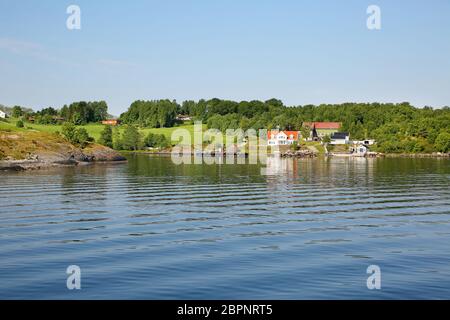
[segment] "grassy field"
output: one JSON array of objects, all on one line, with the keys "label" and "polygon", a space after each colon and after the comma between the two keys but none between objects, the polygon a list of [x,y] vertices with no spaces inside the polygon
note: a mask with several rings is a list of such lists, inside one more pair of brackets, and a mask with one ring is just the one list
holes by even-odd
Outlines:
[{"label": "grassy field", "polygon": [[[0,121],[0,130],[21,131],[30,131],[34,130],[38,131],[43,132],[53,133],[62,131],[62,125],[43,125],[39,124],[25,123],[25,128],[17,128],[16,123],[17,119],[8,119],[8,122]],[[140,131],[145,137],[149,133],[159,134],[163,134],[170,139],[173,131],[177,129],[187,129],[193,137],[194,127],[193,125],[180,125],[180,126],[169,128],[141,128]],[[81,127],[85,128],[88,131],[89,135],[93,137],[96,141],[99,139],[101,131],[104,129],[104,125],[100,124],[89,124]],[[119,130],[123,131],[124,126],[118,126]],[[204,126],[204,130],[206,130],[206,126]]]},{"label": "grassy field", "polygon": [[302,141],[301,143],[302,147],[306,148],[311,147],[319,152],[319,154],[325,154],[325,150],[323,146],[320,142],[310,141]]}]

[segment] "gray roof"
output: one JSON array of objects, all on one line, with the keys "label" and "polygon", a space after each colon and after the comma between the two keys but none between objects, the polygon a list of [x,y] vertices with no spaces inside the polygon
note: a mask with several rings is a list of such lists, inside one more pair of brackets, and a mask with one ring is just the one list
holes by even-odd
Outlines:
[{"label": "gray roof", "polygon": [[345,132],[337,132],[331,135],[331,139],[347,139],[345,138],[349,137],[349,133]]}]

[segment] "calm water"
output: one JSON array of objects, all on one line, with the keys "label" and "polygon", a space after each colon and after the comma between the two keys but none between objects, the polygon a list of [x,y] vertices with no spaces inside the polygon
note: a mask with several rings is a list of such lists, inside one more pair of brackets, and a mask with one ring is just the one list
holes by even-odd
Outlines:
[{"label": "calm water", "polygon": [[[130,156],[129,163],[17,173],[0,173],[0,299],[23,298],[92,299],[101,298],[174,299],[298,299],[363,298],[367,299],[392,298],[450,298],[450,161],[443,159],[311,159],[274,161],[268,165],[267,175],[261,175],[261,167],[253,165],[192,165],[176,166],[166,157]],[[380,265],[382,273],[382,290],[369,291],[366,286],[366,268],[372,264]],[[69,291],[66,287],[66,267],[77,264],[82,269],[82,290]]]}]

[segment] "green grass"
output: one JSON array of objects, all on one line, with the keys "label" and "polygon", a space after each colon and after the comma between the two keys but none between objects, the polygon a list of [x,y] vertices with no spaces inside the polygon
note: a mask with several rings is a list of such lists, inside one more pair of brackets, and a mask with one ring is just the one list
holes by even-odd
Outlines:
[{"label": "green grass", "polygon": [[325,152],[325,150],[323,146],[320,142],[312,141],[302,141],[301,144],[304,147],[308,147],[308,146],[316,148],[318,150],[319,154],[324,154]]},{"label": "green grass", "polygon": [[[194,135],[194,125],[182,125],[180,126],[168,128],[150,128],[140,129],[140,130],[144,135],[144,136],[151,132],[151,133],[156,134],[161,134],[165,135],[168,139],[171,139],[171,136],[174,131],[178,129],[184,129],[188,131],[193,139]],[[206,125],[204,125],[203,128],[204,132],[206,129]]]},{"label": "green grass", "polygon": [[[20,131],[35,130],[43,132],[53,133],[62,131],[62,125],[48,125],[36,124],[25,122],[25,128],[17,128],[16,123],[18,119],[14,119],[10,118],[7,122],[0,121],[0,130]],[[169,140],[173,132],[177,129],[187,129],[193,139],[194,125],[180,125],[180,126],[168,128],[141,128],[140,131],[144,137],[150,132],[156,134],[164,134]],[[104,128],[104,125],[100,124],[89,124],[84,126],[79,126],[86,129],[91,137],[98,141],[101,132]],[[118,127],[121,132],[125,129],[123,125]],[[206,125],[204,125],[202,130],[206,130]]]},{"label": "green grass", "polygon": [[0,121],[0,130],[13,131],[21,131],[26,130],[23,128],[17,128],[15,124],[16,121],[12,122]]}]

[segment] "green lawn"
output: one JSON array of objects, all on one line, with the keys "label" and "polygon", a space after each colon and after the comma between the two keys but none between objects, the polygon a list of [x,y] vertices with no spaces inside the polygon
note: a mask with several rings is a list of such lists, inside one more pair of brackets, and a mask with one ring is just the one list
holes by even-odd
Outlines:
[{"label": "green lawn", "polygon": [[4,130],[19,131],[23,129],[20,129],[15,126],[15,121],[14,123],[8,122],[0,121],[0,130]]},{"label": "green lawn", "polygon": [[[9,118],[7,122],[0,121],[0,130],[22,131],[31,130],[35,130],[45,132],[53,133],[62,131],[62,125],[45,125],[28,123],[24,123],[25,128],[17,128],[16,123],[17,119],[13,119]],[[178,129],[187,129],[193,138],[194,126],[192,125],[180,125],[180,126],[168,128],[141,128],[140,131],[144,137],[150,132],[157,134],[163,134],[169,139],[171,138],[172,132]],[[100,124],[87,124],[89,125],[82,126],[88,131],[89,135],[93,137],[96,141],[99,139],[101,131],[104,129],[104,125]],[[124,126],[117,127],[123,132]],[[206,130],[206,125],[204,125],[202,130]]]},{"label": "green lawn", "polygon": [[325,152],[325,150],[323,146],[320,142],[310,141],[303,141],[302,140],[301,145],[307,148],[308,147],[314,147],[319,153],[320,154],[324,154]]}]

